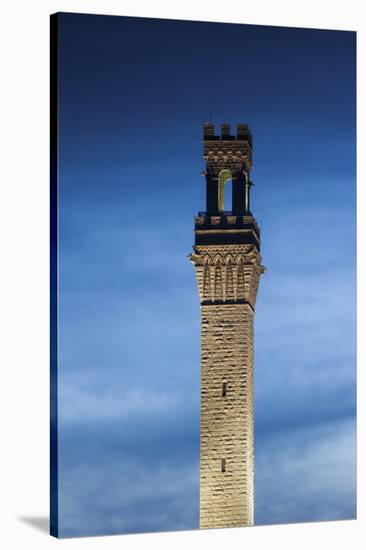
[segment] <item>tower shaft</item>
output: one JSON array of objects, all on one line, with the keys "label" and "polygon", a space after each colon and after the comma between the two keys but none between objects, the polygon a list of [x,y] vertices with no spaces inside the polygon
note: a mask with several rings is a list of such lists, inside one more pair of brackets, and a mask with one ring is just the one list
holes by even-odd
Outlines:
[{"label": "tower shaft", "polygon": [[[200,524],[201,528],[220,527],[231,527],[241,525],[251,525],[253,521],[253,494],[254,484],[253,445],[253,312],[247,304],[235,304],[227,306],[202,306],[201,407],[200,428],[201,432],[200,449],[201,458],[200,467]],[[227,395],[223,395],[224,386]]]}]

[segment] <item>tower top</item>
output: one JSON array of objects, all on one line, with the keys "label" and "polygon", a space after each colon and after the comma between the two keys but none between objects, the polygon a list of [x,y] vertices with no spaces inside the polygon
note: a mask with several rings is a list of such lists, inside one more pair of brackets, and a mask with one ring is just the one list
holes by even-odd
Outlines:
[{"label": "tower top", "polygon": [[245,171],[247,175],[252,167],[252,135],[247,124],[241,123],[236,125],[236,135],[230,134],[230,125],[227,123],[221,123],[221,130],[219,135],[215,135],[215,126],[212,122],[203,124],[203,134],[204,152],[203,156],[207,166],[207,170],[212,172],[215,177],[224,169],[230,170],[232,174]]},{"label": "tower top", "polygon": [[241,123],[236,125],[236,135],[230,134],[230,124],[226,123],[221,123],[221,130],[220,135],[215,135],[215,125],[210,122],[206,122],[203,126],[204,141],[239,141],[248,142],[251,148],[252,146],[252,135],[247,124]]},{"label": "tower top", "polygon": [[[259,229],[250,210],[250,191],[253,184],[250,178],[250,173],[252,166],[252,135],[247,124],[241,123],[236,125],[236,135],[231,135],[229,123],[222,123],[220,134],[215,135],[215,125],[209,121],[203,124],[203,143],[204,147],[203,156],[207,168],[201,174],[205,176],[206,184],[206,211],[198,213],[196,218],[195,241],[195,246],[228,245],[254,245],[259,252],[260,240]],[[225,185],[227,190],[232,193],[225,193]]]}]

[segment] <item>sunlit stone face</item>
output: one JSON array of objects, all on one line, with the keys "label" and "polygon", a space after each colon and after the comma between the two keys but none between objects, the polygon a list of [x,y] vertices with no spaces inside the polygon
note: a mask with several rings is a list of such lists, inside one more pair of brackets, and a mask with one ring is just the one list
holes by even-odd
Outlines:
[{"label": "sunlit stone face", "polygon": [[[200,528],[248,526],[253,524],[254,503],[254,311],[260,275],[264,272],[259,251],[260,231],[249,209],[249,201],[251,157],[251,135],[246,125],[238,125],[236,136],[230,136],[230,126],[223,124],[221,130],[221,136],[215,136],[213,125],[209,124],[204,126],[204,158],[206,162],[206,212],[199,213],[195,220],[195,241],[194,252],[190,257],[195,269],[201,307],[201,390],[200,413]],[[230,180],[232,184],[232,199],[230,211],[225,210],[226,199],[225,185]]]}]

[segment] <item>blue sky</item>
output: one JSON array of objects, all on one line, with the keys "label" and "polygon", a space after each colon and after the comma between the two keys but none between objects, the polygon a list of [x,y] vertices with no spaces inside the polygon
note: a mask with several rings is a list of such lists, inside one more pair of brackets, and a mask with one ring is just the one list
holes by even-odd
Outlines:
[{"label": "blue sky", "polygon": [[257,304],[255,334],[255,524],[263,524],[355,518],[355,33],[238,25],[63,14],[60,18],[60,54],[59,306],[59,528],[61,537],[199,528],[199,305],[193,267],[187,259],[193,243],[193,215],[204,208],[202,126],[211,108],[214,122],[248,122],[254,137],[252,211],[261,226],[263,262],[268,272],[262,277]]}]

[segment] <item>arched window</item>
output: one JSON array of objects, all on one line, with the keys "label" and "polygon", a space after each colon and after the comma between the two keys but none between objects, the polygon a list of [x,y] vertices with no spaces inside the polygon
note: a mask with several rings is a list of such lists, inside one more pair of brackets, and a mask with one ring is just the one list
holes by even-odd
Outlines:
[{"label": "arched window", "polygon": [[219,173],[218,180],[218,206],[219,212],[223,212],[225,210],[232,211],[232,175],[230,170],[224,169]]}]

